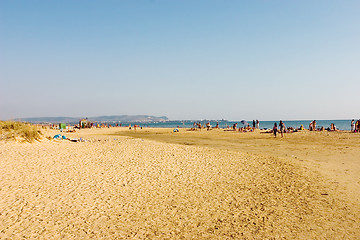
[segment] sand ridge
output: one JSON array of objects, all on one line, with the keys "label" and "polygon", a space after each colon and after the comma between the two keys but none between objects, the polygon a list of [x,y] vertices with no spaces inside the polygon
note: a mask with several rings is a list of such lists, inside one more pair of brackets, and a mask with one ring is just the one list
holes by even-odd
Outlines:
[{"label": "sand ridge", "polygon": [[149,239],[205,239],[304,238],[356,239],[360,232],[358,224],[359,218],[350,204],[336,194],[334,187],[326,184],[320,176],[307,173],[295,165],[280,158],[253,155],[212,148],[162,143],[146,140],[101,135],[89,137],[91,142],[76,143],[65,141],[46,141],[30,144],[11,142],[0,142],[0,205],[1,209],[0,222],[0,238],[44,238]]}]

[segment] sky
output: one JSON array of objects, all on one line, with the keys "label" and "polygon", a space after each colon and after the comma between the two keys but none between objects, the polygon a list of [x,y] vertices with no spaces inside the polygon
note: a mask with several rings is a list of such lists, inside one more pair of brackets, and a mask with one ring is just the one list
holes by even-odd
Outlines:
[{"label": "sky", "polygon": [[220,119],[236,120],[245,119],[273,120],[330,119],[343,119],[360,118],[358,107],[360,99],[360,1],[306,0],[302,1],[180,0],[76,0],[49,1],[45,0],[0,0],[0,120],[30,117],[89,117],[105,115],[143,115],[166,116],[171,120]]}]

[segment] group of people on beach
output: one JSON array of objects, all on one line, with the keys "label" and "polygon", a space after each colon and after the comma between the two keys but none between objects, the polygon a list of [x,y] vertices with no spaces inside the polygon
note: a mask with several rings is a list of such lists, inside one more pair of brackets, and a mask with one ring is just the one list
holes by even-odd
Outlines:
[{"label": "group of people on beach", "polygon": [[309,131],[325,131],[323,130],[331,131],[336,131],[338,130],[334,123],[331,123],[329,127],[325,129],[324,126],[322,126],[319,128],[315,127],[317,126],[316,120],[314,120],[309,123]]},{"label": "group of people on beach", "polygon": [[[260,124],[259,120],[253,120],[251,128],[250,124],[245,121],[243,122],[244,126],[242,127],[238,127],[238,123],[235,123],[231,126],[228,125],[225,130],[226,131],[234,131],[247,132],[251,132],[255,130],[260,128]],[[209,122],[207,122],[204,126],[200,123],[202,122],[195,122],[194,121],[193,126],[190,130],[190,131],[194,131],[199,129],[201,132],[201,129],[206,128],[208,131],[214,129],[219,129],[219,122],[217,122],[215,127],[212,127],[211,123]]]},{"label": "group of people on beach", "polygon": [[[193,128],[189,129],[192,131],[199,129],[201,131],[202,128],[204,128],[201,123],[202,122],[194,122],[193,124]],[[209,123],[211,122],[207,122],[205,126],[206,126],[207,131],[211,130],[212,128],[211,124]],[[213,128],[217,128],[218,130],[219,126],[219,122],[217,122],[216,126]]]},{"label": "group of people on beach", "polygon": [[[225,126],[225,131],[253,132],[257,129],[260,129],[260,124],[259,120],[252,120],[252,126],[247,121],[243,120],[240,122],[244,125],[242,127],[238,127],[238,123],[234,123],[231,127],[231,125]],[[268,131],[265,133],[273,133],[276,138],[277,133],[281,133],[282,138],[284,133],[293,132],[297,132],[305,129],[303,125],[298,128],[290,127],[286,128],[284,123],[281,119],[278,125],[275,121],[273,128],[271,129],[263,128]],[[318,121],[314,120],[309,123],[309,131],[336,131],[340,130],[332,122],[329,127],[325,128],[324,126],[317,127],[317,122]],[[217,122],[215,128],[208,122],[204,125],[200,122],[193,122],[193,128],[190,129],[190,131],[199,130],[206,128],[208,131],[214,129],[219,129],[219,122]],[[351,132],[360,133],[360,119],[357,120],[353,119],[351,121]],[[98,124],[89,123],[89,127],[94,127],[101,128],[107,127],[109,128],[114,126],[111,124],[106,124],[102,123],[102,124],[96,123]],[[131,123],[128,127],[135,130],[142,127],[136,124],[135,123],[132,127]],[[75,127],[68,131],[74,131],[81,128],[81,121],[79,125],[75,125]],[[54,129],[59,127],[56,125],[50,125],[50,129]],[[122,127],[122,123],[118,123],[113,125],[117,127]]]},{"label": "group of people on beach", "polygon": [[[290,132],[296,132],[300,130],[304,130],[303,124],[298,128],[295,129],[291,127],[290,128],[286,128],[285,125],[282,120],[280,120],[279,125],[279,127],[278,128],[276,121],[274,124],[273,129],[269,132],[271,132],[275,135],[273,136],[276,137],[278,132],[282,135],[280,136],[283,137],[283,133]],[[331,123],[329,127],[325,129],[323,125],[319,128],[317,128],[317,125],[316,120],[314,120],[309,123],[309,131],[326,131],[324,130],[331,131],[338,131],[338,129],[335,125],[334,123]],[[360,132],[360,119],[355,122],[354,118],[351,122],[351,132]]]},{"label": "group of people on beach", "polygon": [[[281,119],[279,123],[275,122],[273,128],[261,133],[273,133],[275,138],[279,134],[283,137],[285,133],[290,133],[305,130],[304,126],[301,123],[301,126],[297,128],[291,127],[286,127],[284,122]],[[245,125],[242,127],[238,127],[238,123],[235,123],[231,126],[227,126],[224,131],[229,131],[250,132],[254,132],[255,129],[260,129],[260,123],[257,119],[252,121],[252,126],[248,123],[246,121],[242,122]],[[329,127],[325,128],[324,126],[317,127],[317,122],[318,121],[314,120],[309,123],[309,131],[340,131],[332,122]],[[194,121],[194,126],[190,130],[195,130],[205,128],[205,126],[208,131],[212,129],[210,122],[207,122],[206,125],[203,127],[200,122],[196,123]],[[360,132],[360,119],[356,121],[353,119],[351,122],[351,132]],[[219,123],[217,123],[215,128],[219,128]]]},{"label": "group of people on beach", "polygon": [[281,133],[281,137],[283,137],[283,135],[286,131],[286,128],[284,122],[281,120],[280,119],[279,126],[279,131],[277,125],[277,124],[275,121],[273,128],[273,133],[275,137],[277,136],[277,132],[280,132]]},{"label": "group of people on beach", "polygon": [[[339,130],[335,125],[334,123],[331,123],[329,127],[325,129],[323,126],[319,128],[316,128],[316,120],[315,120],[311,122],[310,122],[309,126],[309,130],[312,131],[325,131],[323,130],[332,131],[337,131]],[[355,122],[355,119],[352,119],[351,124],[351,132],[360,132],[360,119]]]},{"label": "group of people on beach", "polygon": [[[284,135],[282,134],[289,132],[296,132],[301,131],[305,129],[302,124],[299,128],[295,128],[291,127],[286,128],[284,122],[281,120],[280,119],[279,126],[280,127],[278,127],[276,122],[275,122],[272,130],[271,131],[276,139],[277,133],[280,133],[282,138]],[[319,129],[316,128],[316,120],[314,120],[309,123],[309,131],[323,131],[325,130],[323,126]],[[330,130],[331,128],[334,132],[336,130],[336,126],[332,123],[329,129],[326,130]]]},{"label": "group of people on beach", "polygon": [[232,129],[228,125],[228,130],[226,131],[236,131],[238,130],[240,132],[252,132],[256,129],[258,129],[260,128],[260,124],[259,120],[253,120],[252,122],[252,126],[251,128],[250,124],[245,121],[242,121],[242,122],[244,126],[242,127],[238,127],[237,125],[239,124],[235,123],[233,124]]}]

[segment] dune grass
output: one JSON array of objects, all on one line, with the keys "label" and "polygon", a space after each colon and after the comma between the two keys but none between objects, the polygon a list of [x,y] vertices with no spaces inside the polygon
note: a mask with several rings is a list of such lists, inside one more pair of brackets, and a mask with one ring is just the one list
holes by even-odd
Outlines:
[{"label": "dune grass", "polygon": [[40,140],[41,135],[41,131],[36,126],[29,123],[26,123],[14,121],[0,121],[0,140],[7,139],[21,139],[28,142],[32,142],[36,140]]}]

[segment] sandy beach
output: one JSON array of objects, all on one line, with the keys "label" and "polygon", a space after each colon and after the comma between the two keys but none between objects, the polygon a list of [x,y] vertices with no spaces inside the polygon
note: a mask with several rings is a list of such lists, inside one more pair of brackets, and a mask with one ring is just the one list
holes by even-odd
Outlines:
[{"label": "sandy beach", "polygon": [[[360,193],[360,135],[343,132],[308,132],[288,134],[283,138],[274,139],[272,134],[227,132],[221,130],[189,132],[181,129],[179,133],[173,133],[171,129],[139,129],[135,131],[124,128],[107,128],[103,129],[83,129],[75,133],[62,133],[70,138],[83,137],[87,142],[54,141],[44,138],[41,142],[25,143],[14,141],[0,141],[0,239],[37,238],[42,239],[224,239],[358,239],[360,235],[360,203],[358,197]],[[44,137],[59,134],[58,130],[43,130]]]}]

